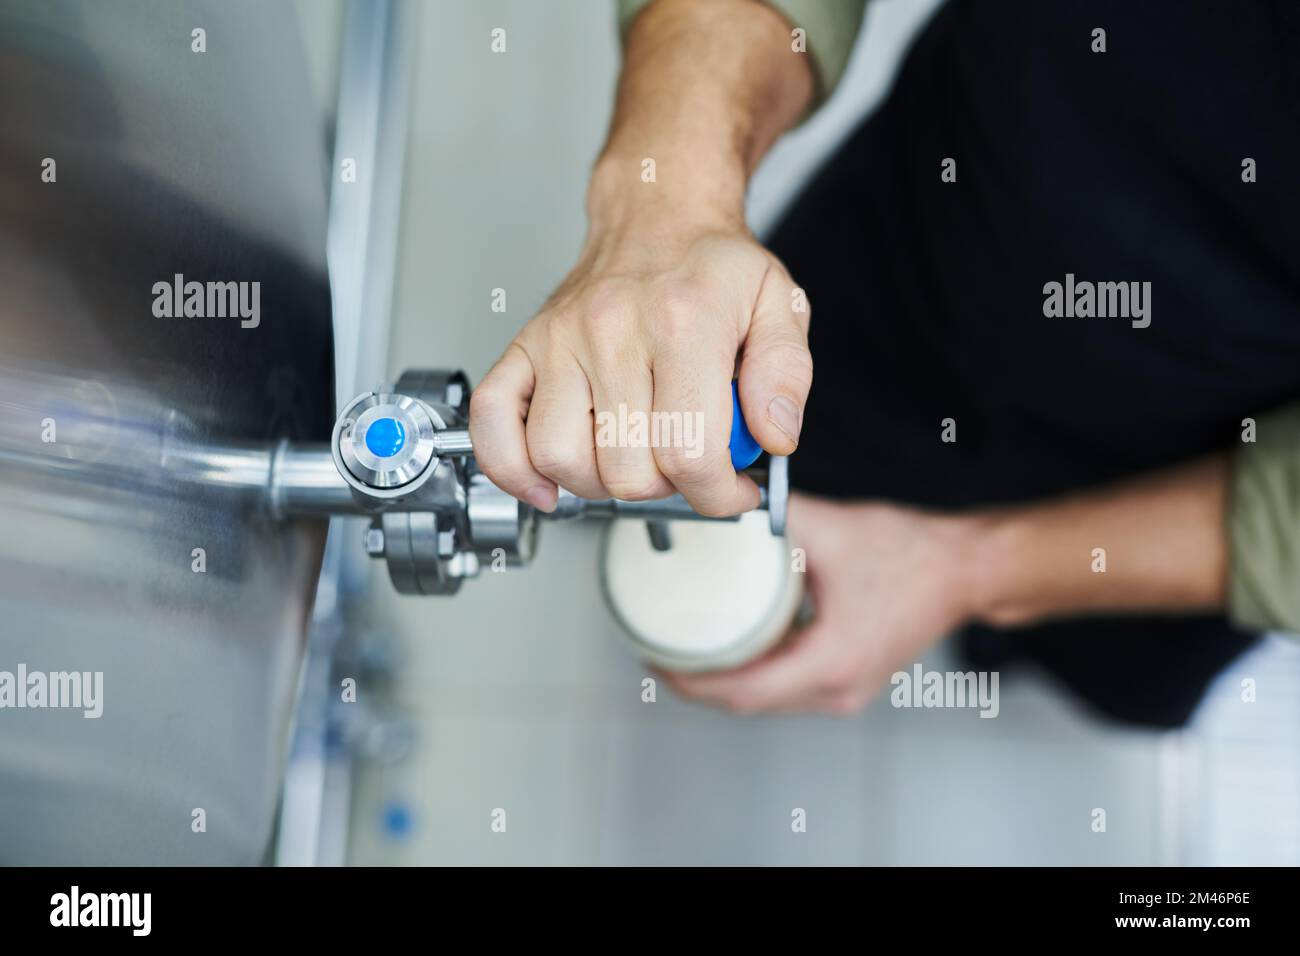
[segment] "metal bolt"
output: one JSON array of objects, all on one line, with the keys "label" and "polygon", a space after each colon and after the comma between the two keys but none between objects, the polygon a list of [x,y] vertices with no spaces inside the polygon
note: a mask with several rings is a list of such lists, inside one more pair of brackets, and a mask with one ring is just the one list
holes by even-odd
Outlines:
[{"label": "metal bolt", "polygon": [[366,530],[364,538],[364,546],[366,553],[372,557],[382,557],[385,553],[385,537],[382,528],[373,527]]}]

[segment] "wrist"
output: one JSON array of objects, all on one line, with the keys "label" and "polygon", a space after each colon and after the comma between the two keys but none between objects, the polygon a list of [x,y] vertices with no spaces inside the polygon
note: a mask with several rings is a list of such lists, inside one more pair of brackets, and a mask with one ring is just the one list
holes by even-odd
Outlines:
[{"label": "wrist", "polygon": [[679,148],[651,157],[612,143],[595,163],[587,192],[587,215],[593,235],[616,233],[629,228],[653,229],[656,223],[672,224],[680,229],[696,226],[709,231],[743,230],[745,226],[745,194],[747,179],[742,161],[723,152],[705,160],[702,149],[694,151],[697,159],[693,162],[691,149]]},{"label": "wrist", "polygon": [[963,619],[997,627],[1010,627],[1028,623],[1033,617],[1032,610],[1023,599],[1024,589],[1020,585],[1016,557],[1019,552],[1018,525],[1011,511],[974,512],[948,518],[954,524],[955,554],[959,557],[955,589]]},{"label": "wrist", "polygon": [[[656,0],[635,17],[628,34],[610,142],[640,138],[661,147],[665,137],[681,146],[719,145],[738,158],[746,174],[751,173],[773,142],[799,119],[814,95],[815,81],[810,58],[793,47],[791,24],[771,5],[753,0]],[[698,158],[693,152],[685,154],[693,164]],[[643,152],[643,143],[636,143],[633,152]]]},{"label": "wrist", "polygon": [[801,116],[813,93],[813,73],[807,56],[791,50],[790,25],[773,7],[751,0],[656,0],[635,17],[627,36],[624,62],[609,139],[594,170],[588,196],[588,212],[594,232],[617,227],[622,221],[672,218],[726,228],[744,222],[745,191],[750,174],[778,136]]}]

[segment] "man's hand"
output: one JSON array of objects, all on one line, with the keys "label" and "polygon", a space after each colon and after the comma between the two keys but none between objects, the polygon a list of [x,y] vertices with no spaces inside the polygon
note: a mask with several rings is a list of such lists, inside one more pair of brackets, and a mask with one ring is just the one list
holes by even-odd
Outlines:
[{"label": "man's hand", "polygon": [[[554,508],[558,485],[584,497],[657,498],[679,491],[703,515],[730,515],[754,508],[759,500],[757,487],[732,469],[728,452],[731,416],[730,380],[738,376],[742,408],[754,438],[771,454],[788,454],[795,448],[813,371],[806,338],[810,312],[805,298],[778,260],[754,241],[743,221],[746,178],[775,138],[797,118],[812,93],[812,75],[805,56],[790,51],[789,25],[774,10],[753,0],[657,0],[632,25],[611,136],[593,174],[588,197],[589,234],[576,267],[473,392],[470,425],[478,465],[499,487],[545,511]],[[619,419],[621,413],[699,425],[703,433],[671,441],[597,442],[600,422]]]},{"label": "man's hand", "polygon": [[667,676],[671,684],[685,695],[743,712],[813,710],[844,714],[855,712],[932,643],[972,621],[1013,628],[1048,618],[1100,612],[1204,612],[1224,606],[1227,554],[1225,523],[1228,457],[1215,455],[1112,486],[1040,503],[944,515],[879,503],[837,504],[796,494],[790,502],[791,540],[806,552],[808,585],[815,608],[815,620],[757,661],[727,672]]},{"label": "man's hand", "polygon": [[[806,345],[807,313],[791,311],[793,283],[779,262],[740,230],[720,224],[697,226],[672,225],[659,240],[648,244],[636,237],[597,246],[524,330],[474,394],[474,443],[479,464],[500,487],[546,510],[555,503],[552,482],[584,497],[636,500],[664,497],[679,489],[701,514],[724,515],[750,510],[758,504],[758,488],[732,469],[727,451],[732,411],[730,384],[743,343],[739,380],[744,414],[757,441],[772,453],[789,454],[798,442],[801,412],[811,381],[811,361]],[[607,415],[617,417],[621,406],[626,412],[663,413],[700,422],[703,433],[655,447],[626,447],[596,440],[596,427]]]},{"label": "man's hand", "polygon": [[744,713],[764,711],[819,711],[844,715],[859,712],[895,671],[905,667],[966,619],[972,611],[971,528],[963,519],[933,515],[887,504],[867,503],[840,504],[796,494],[789,505],[793,543],[806,551],[808,584],[815,609],[815,620],[761,658],[737,669],[718,673],[666,675],[671,685],[682,694]]}]

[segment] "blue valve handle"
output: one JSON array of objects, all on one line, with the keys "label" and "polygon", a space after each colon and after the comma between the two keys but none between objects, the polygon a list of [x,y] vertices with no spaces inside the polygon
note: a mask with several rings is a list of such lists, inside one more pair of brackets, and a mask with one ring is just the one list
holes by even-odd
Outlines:
[{"label": "blue valve handle", "polygon": [[753,464],[764,451],[752,435],[742,414],[737,382],[732,380],[731,385],[733,404],[733,414],[729,447],[731,459],[734,469],[739,472]]}]

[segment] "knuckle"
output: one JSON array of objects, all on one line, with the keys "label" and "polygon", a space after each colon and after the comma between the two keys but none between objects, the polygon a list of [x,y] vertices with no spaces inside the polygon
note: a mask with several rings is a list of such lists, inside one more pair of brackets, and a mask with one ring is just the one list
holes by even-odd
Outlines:
[{"label": "knuckle", "polygon": [[735,509],[729,507],[723,503],[711,500],[689,500],[692,507],[700,516],[708,518],[728,518],[737,513]]},{"label": "knuckle", "polygon": [[589,301],[586,306],[573,320],[580,328],[585,339],[594,346],[615,347],[625,339],[635,323],[636,312],[628,301],[607,302],[602,299]]},{"label": "knuckle", "polygon": [[490,421],[500,416],[508,407],[508,394],[490,380],[486,380],[471,392],[470,401],[470,418],[472,423],[476,420],[485,420]]},{"label": "knuckle", "polygon": [[676,286],[665,293],[656,304],[654,323],[657,338],[675,342],[689,341],[698,338],[700,323],[700,318],[704,305],[702,297],[683,286]]},{"label": "knuckle", "polygon": [[681,483],[694,484],[720,472],[722,463],[721,456],[697,453],[690,448],[673,445],[664,445],[653,448],[654,459],[660,471],[675,484]]},{"label": "knuckle", "polygon": [[537,470],[548,477],[559,480],[579,474],[583,470],[588,452],[572,443],[546,438],[529,438],[528,451],[530,459]]},{"label": "knuckle", "polygon": [[648,473],[642,469],[617,469],[611,474],[607,469],[601,468],[601,482],[612,497],[624,501],[642,501],[664,496],[657,473]]},{"label": "knuckle", "polygon": [[603,485],[612,497],[631,501],[663,497],[666,481],[657,469],[650,449],[636,444],[603,443],[599,431],[596,437],[596,465]]},{"label": "knuckle", "polygon": [[798,333],[793,333],[776,337],[763,344],[762,362],[778,372],[784,377],[799,380],[811,380],[813,372],[813,360],[806,339]]}]

